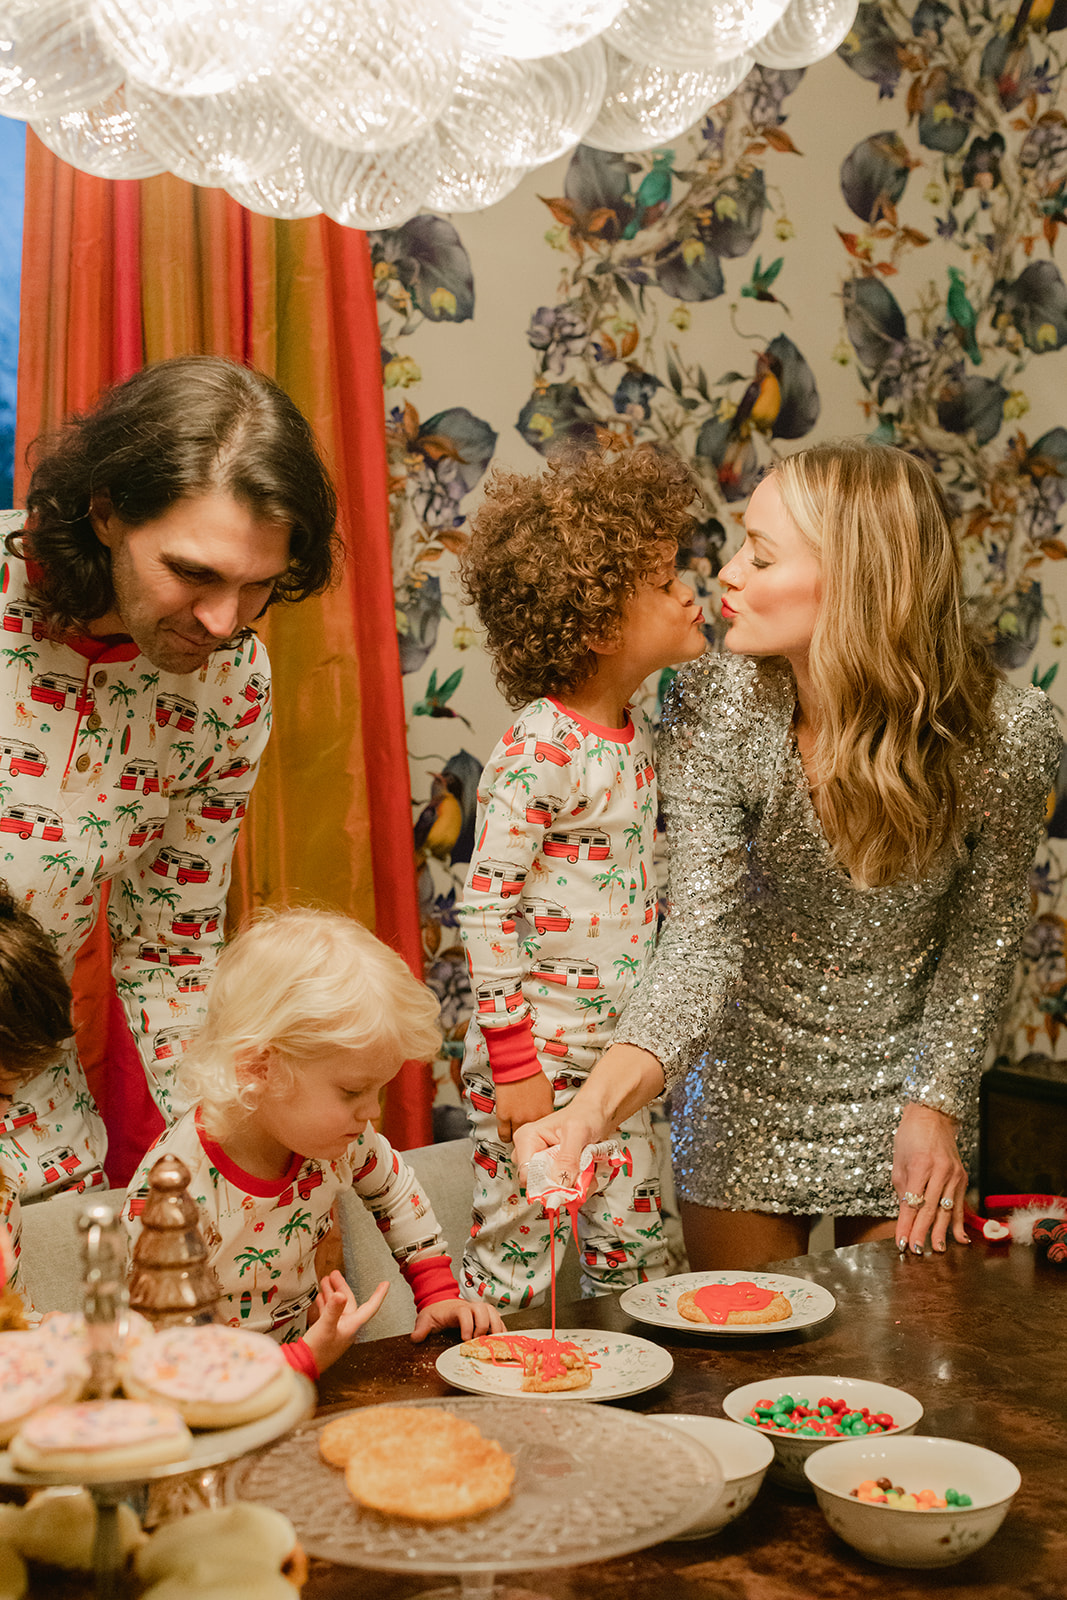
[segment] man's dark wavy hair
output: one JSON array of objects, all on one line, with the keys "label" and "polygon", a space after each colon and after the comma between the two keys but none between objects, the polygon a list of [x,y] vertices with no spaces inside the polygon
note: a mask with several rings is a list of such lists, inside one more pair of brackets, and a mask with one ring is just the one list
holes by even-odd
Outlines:
[{"label": "man's dark wavy hair", "polygon": [[336,495],[308,423],[288,395],[266,375],[219,356],[180,356],[151,364],[104,393],[90,411],[73,417],[29,447],[32,476],[27,499],[30,553],[45,571],[34,592],[55,631],[79,630],[106,613],[113,604],[110,553],[94,533],[89,514],[93,496],[106,493],[118,515],[135,528],[159,517],[180,500],[216,493],[229,494],[259,518],[291,527],[289,568],[276,585],[270,601],[298,601],[323,591],[330,583],[339,550]]}]

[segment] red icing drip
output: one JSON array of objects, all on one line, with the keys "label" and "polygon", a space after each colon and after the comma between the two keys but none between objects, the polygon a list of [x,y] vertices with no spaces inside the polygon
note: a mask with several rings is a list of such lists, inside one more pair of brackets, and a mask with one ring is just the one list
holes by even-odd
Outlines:
[{"label": "red icing drip", "polygon": [[[495,1365],[523,1364],[527,1355],[536,1353],[542,1356],[541,1376],[546,1379],[556,1378],[568,1370],[563,1359],[566,1354],[581,1355],[581,1347],[574,1342],[551,1339],[537,1339],[529,1336],[514,1334],[501,1335],[494,1334],[486,1337],[485,1342],[490,1352],[487,1358]],[[508,1353],[503,1356],[495,1354],[496,1348],[501,1345],[506,1346]]]},{"label": "red icing drip", "polygon": [[731,1284],[705,1286],[695,1291],[693,1297],[695,1304],[711,1323],[725,1325],[731,1312],[759,1310],[765,1308],[775,1297],[776,1292],[760,1287],[749,1281],[742,1281]]}]

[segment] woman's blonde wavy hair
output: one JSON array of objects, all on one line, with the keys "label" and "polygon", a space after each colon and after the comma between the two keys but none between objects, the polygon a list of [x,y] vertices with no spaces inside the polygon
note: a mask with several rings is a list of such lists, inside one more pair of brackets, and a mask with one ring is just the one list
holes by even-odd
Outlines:
[{"label": "woman's blonde wavy hair", "polygon": [[177,1076],[183,1093],[200,1103],[202,1122],[211,1136],[223,1138],[255,1104],[263,1083],[240,1069],[265,1057],[270,1085],[298,1092],[299,1064],[338,1049],[370,1051],[399,1068],[405,1060],[430,1060],[440,1047],[439,1003],[426,986],[417,981],[402,958],[350,917],[310,907],[260,910],[223,950],[212,982],[204,1023],[181,1060]]},{"label": "woman's blonde wavy hair", "polygon": [[809,656],[809,670],[821,717],[814,750],[820,818],[837,858],[858,884],[874,887],[921,876],[944,848],[962,849],[960,761],[987,729],[998,672],[966,621],[962,603],[960,558],[943,492],[927,465],[900,449],[868,444],[821,444],[781,460],[773,476],[786,509],[821,561],[821,598]]}]

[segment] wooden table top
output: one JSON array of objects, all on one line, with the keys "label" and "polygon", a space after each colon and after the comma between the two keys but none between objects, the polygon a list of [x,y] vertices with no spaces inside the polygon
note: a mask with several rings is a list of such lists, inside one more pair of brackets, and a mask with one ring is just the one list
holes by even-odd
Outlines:
[{"label": "wooden table top", "polygon": [[[872,1378],[914,1393],[926,1410],[918,1432],[970,1440],[1010,1457],[1022,1472],[1022,1487],[1005,1522],[989,1545],[957,1566],[935,1571],[910,1571],[871,1564],[830,1532],[813,1497],[794,1494],[766,1481],[754,1503],[740,1518],[709,1540],[659,1545],[629,1557],[583,1566],[502,1577],[518,1600],[728,1600],[838,1600],[891,1596],[906,1600],[951,1594],[969,1600],[1063,1600],[1067,1593],[1067,1268],[1052,1266],[1028,1247],[952,1246],[944,1257],[902,1258],[891,1241],[799,1257],[774,1269],[812,1279],[832,1291],[838,1306],[828,1322],[793,1334],[708,1337],[652,1328],[626,1317],[615,1295],[559,1307],[559,1325],[631,1332],[669,1348],[675,1361],[672,1377],[655,1389],[613,1405],[642,1413],[681,1411],[721,1416],[723,1396],[745,1382],[815,1372]],[[434,1371],[442,1338],[419,1345],[397,1338],[358,1344],[326,1374],[319,1388],[321,1409],[456,1394]],[[442,1582],[416,1575],[409,1579],[315,1561],[302,1600],[406,1600]],[[507,1318],[510,1327],[544,1326],[543,1308]]]}]

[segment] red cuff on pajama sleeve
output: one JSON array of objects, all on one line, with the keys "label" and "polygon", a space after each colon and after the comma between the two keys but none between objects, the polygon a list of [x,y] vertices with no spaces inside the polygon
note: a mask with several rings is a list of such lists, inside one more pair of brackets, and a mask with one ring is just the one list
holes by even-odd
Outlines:
[{"label": "red cuff on pajama sleeve", "polygon": [[423,1258],[400,1264],[400,1272],[412,1290],[417,1310],[442,1300],[459,1298],[459,1288],[453,1273],[450,1259],[445,1255]]},{"label": "red cuff on pajama sleeve", "polygon": [[502,1027],[482,1029],[488,1054],[494,1084],[508,1084],[530,1078],[542,1071],[535,1047],[529,1017],[519,1022]]},{"label": "red cuff on pajama sleeve", "polygon": [[282,1353],[290,1367],[314,1381],[319,1380],[320,1372],[315,1357],[305,1340],[302,1338],[296,1341],[281,1345]]}]

